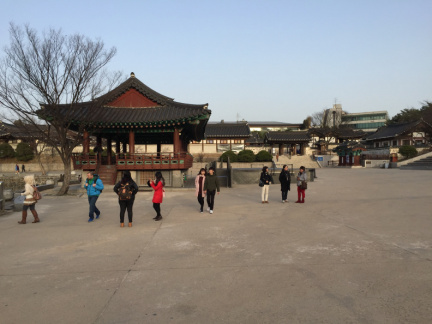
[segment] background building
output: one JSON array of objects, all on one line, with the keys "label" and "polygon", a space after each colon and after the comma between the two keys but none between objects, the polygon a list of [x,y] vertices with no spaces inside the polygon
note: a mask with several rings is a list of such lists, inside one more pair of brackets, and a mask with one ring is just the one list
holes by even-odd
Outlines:
[{"label": "background building", "polygon": [[372,111],[370,112],[352,113],[348,113],[342,114],[342,124],[358,129],[368,132],[376,131],[379,128],[386,125],[386,123],[389,118],[387,111]]}]

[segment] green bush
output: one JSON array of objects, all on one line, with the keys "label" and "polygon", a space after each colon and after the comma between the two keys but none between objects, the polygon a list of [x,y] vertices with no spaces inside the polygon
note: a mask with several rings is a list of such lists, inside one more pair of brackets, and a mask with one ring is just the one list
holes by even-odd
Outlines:
[{"label": "green bush", "polygon": [[255,162],[255,155],[253,151],[251,150],[243,150],[238,153],[238,161],[241,162]]},{"label": "green bush", "polygon": [[399,149],[399,153],[404,156],[404,157],[408,159],[417,156],[417,154],[418,154],[416,149],[414,146],[406,145],[405,146],[401,146]]},{"label": "green bush", "polygon": [[264,150],[263,150],[259,152],[258,152],[256,156],[256,161],[259,162],[268,162],[272,161],[272,155],[268,152]]},{"label": "green bush", "polygon": [[28,161],[33,159],[34,158],[34,154],[33,151],[28,143],[26,143],[22,142],[18,144],[16,150],[16,154],[15,154],[18,161]]},{"label": "green bush", "polygon": [[15,152],[11,145],[7,143],[1,143],[0,146],[0,158],[11,158],[15,157]]},{"label": "green bush", "polygon": [[227,162],[227,157],[229,157],[230,162],[237,162],[238,158],[237,154],[233,151],[229,150],[229,151],[224,152],[221,156],[223,162]]}]

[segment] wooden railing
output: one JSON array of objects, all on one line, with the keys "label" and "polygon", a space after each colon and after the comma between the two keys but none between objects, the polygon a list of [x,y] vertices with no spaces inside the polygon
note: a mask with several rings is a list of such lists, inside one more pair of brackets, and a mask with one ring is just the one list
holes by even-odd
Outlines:
[{"label": "wooden railing", "polygon": [[[193,166],[193,157],[188,153],[168,153],[164,152],[159,154],[153,153],[136,153],[132,154],[126,153],[121,153],[117,154],[111,158],[111,165],[115,165],[118,170],[172,170],[187,169]],[[82,153],[75,153],[73,156],[73,161],[74,169],[96,170],[98,161],[96,156]],[[102,165],[107,165],[108,161],[106,157],[102,157],[101,160]]]}]

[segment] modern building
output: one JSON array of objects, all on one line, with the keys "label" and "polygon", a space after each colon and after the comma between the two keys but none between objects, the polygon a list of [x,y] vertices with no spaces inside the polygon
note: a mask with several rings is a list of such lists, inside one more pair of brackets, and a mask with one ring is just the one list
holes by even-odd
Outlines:
[{"label": "modern building", "polygon": [[349,126],[353,128],[362,130],[366,132],[370,132],[375,131],[379,128],[386,125],[389,118],[387,111],[370,111],[372,112],[350,113],[346,113],[342,115],[341,123],[344,125]]},{"label": "modern building", "polygon": [[251,132],[272,131],[279,131],[296,130],[300,130],[302,124],[295,124],[282,122],[270,121],[249,121],[248,124],[250,128]]}]

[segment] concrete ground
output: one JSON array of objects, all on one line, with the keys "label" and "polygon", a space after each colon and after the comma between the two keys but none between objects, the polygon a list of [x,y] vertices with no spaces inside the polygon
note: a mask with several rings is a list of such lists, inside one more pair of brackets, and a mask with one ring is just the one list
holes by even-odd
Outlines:
[{"label": "concrete ground", "polygon": [[9,323],[393,323],[432,323],[432,171],[403,171],[396,169],[318,169],[317,179],[309,184],[305,204],[295,204],[295,190],[289,192],[289,204],[281,204],[279,186],[270,187],[270,204],[261,204],[259,185],[244,185],[229,189],[224,188],[216,199],[215,214],[200,214],[193,189],[168,190],[162,207],[163,221],[155,223],[150,192],[139,193],[135,203],[133,228],[119,228],[117,199],[110,190],[105,190],[97,203],[103,214],[100,220],[87,224],[88,203],[85,196],[45,197],[36,205],[42,223],[18,225],[20,213],[10,213],[0,217],[0,323]]}]

